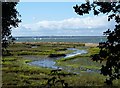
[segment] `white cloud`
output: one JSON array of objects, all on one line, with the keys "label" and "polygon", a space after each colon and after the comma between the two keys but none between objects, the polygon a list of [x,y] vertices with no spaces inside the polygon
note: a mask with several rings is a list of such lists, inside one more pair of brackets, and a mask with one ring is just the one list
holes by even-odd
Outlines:
[{"label": "white cloud", "polygon": [[33,30],[48,29],[63,29],[61,28],[67,29],[71,29],[72,27],[72,29],[87,28],[95,28],[104,27],[102,26],[107,27],[108,25],[107,17],[105,16],[97,17],[96,15],[95,17],[91,17],[81,18],[74,18],[66,19],[58,21],[40,21],[36,23],[31,24],[27,24],[23,25],[24,27],[29,28]]},{"label": "white cloud", "polygon": [[48,20],[41,21],[31,24],[20,24],[20,27],[15,30],[13,30],[13,35],[17,35],[16,32],[19,31],[19,33],[25,34],[24,33],[24,31],[27,31],[29,36],[29,34],[32,35],[40,35],[38,34],[45,35],[63,35],[61,34],[66,35],[75,35],[79,33],[79,34],[82,33],[85,35],[90,35],[91,32],[93,36],[93,32],[94,33],[100,34],[97,32],[100,32],[100,30],[102,35],[102,31],[108,29],[106,28],[113,27],[112,25],[115,25],[112,23],[114,23],[113,21],[109,22],[107,21],[107,17],[105,16],[95,16],[93,17],[86,17],[82,18],[84,17],[78,18],[71,18],[58,21],[46,21]]}]

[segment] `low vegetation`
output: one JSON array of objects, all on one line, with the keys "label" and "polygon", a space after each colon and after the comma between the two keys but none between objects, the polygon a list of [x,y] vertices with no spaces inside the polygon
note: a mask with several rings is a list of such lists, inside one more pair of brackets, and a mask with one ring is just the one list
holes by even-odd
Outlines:
[{"label": "low vegetation", "polygon": [[[95,47],[87,47],[83,45],[85,44],[75,43],[77,44],[65,43],[45,43],[47,44],[41,43],[34,44],[24,43],[17,43],[15,44],[10,46],[8,49],[10,51],[11,55],[12,56],[3,56],[2,61],[2,74],[3,72],[2,78],[3,84],[3,88],[10,87],[24,86],[28,86],[32,88],[36,86],[43,87],[48,87],[48,81],[53,78],[56,77],[55,81],[59,81],[64,80],[65,85],[61,85],[61,83],[58,83],[57,86],[69,86],[73,87],[82,86],[106,86],[103,82],[104,79],[105,81],[105,77],[96,72],[86,72],[87,69],[94,69],[98,70],[100,69],[100,65],[98,62],[94,62],[90,60],[90,56],[94,53],[98,53],[99,49]],[[66,54],[71,52],[73,51],[69,50],[66,49],[71,47],[72,48],[74,47],[78,49],[84,49],[88,50],[88,53],[86,54],[78,55],[74,57],[70,58],[69,57],[66,61],[64,58],[59,59],[61,60],[56,60],[57,63],[56,64],[60,66],[66,66],[70,68],[71,69],[80,68],[79,70],[77,69],[80,73],[81,74],[68,73],[70,72],[66,71],[70,69],[66,69],[59,72],[61,73],[59,74],[60,78],[56,78],[59,77],[56,75],[52,75],[51,72],[52,69],[29,65],[29,62],[31,62],[35,60],[35,59],[31,59],[32,55],[40,57],[41,58],[36,59],[37,60],[43,59],[42,56],[46,56],[47,57],[51,54]],[[118,81],[114,81],[114,86],[118,86],[119,85]],[[23,58],[24,55],[29,56],[31,57],[31,58]],[[56,85],[55,85],[51,87],[56,87]],[[50,81],[50,85],[51,83],[53,81]],[[37,46],[38,47],[33,47],[33,46]],[[81,68],[79,67],[83,67]]]}]

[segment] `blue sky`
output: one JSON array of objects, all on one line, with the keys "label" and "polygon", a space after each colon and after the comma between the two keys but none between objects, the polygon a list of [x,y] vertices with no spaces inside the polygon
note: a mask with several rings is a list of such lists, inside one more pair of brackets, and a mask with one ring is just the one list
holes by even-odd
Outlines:
[{"label": "blue sky", "polygon": [[19,27],[12,30],[12,35],[15,36],[97,36],[102,35],[105,30],[109,28],[113,28],[114,27],[114,23],[113,21],[109,22],[107,22],[107,16],[105,15],[93,16],[92,11],[89,15],[81,16],[77,15],[74,11],[73,6],[77,4],[81,4],[81,2],[19,2],[19,3],[16,8],[18,8],[17,9],[21,15],[22,22],[19,25]]}]

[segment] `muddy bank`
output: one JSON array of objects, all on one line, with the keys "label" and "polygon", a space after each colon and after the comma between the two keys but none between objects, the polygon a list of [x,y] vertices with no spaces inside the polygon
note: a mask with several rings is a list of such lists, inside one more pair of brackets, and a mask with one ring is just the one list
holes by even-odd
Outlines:
[{"label": "muddy bank", "polygon": [[100,44],[96,43],[85,43],[85,46],[94,47],[96,47]]}]

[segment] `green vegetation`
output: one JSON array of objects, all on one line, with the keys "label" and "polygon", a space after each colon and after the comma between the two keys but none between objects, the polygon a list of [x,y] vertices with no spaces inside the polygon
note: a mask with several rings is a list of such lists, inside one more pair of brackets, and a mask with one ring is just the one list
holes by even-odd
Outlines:
[{"label": "green vegetation", "polygon": [[11,43],[15,40],[12,36],[11,31],[12,28],[14,28],[18,27],[18,25],[21,21],[19,17],[21,16],[18,11],[17,12],[16,5],[19,3],[15,2],[2,2],[1,5],[2,5],[1,12],[2,10],[1,17],[2,25],[1,30],[2,34],[1,37],[2,51],[2,55],[7,55],[8,53],[7,48],[10,44]]},{"label": "green vegetation", "polygon": [[11,54],[16,55],[42,55],[57,54],[66,54],[72,52],[69,50],[66,51],[65,49],[71,47],[75,47],[76,45],[76,47],[80,46],[84,46],[84,44],[80,43],[65,43],[67,44],[61,43],[39,43],[33,44],[35,43],[18,43],[10,45],[10,47],[8,47],[8,51],[12,52],[11,53]]},{"label": "green vegetation", "polygon": [[114,29],[109,29],[110,28],[109,26],[107,31],[103,32],[103,35],[105,35],[107,39],[105,42],[100,42],[99,44],[99,48],[100,50],[98,54],[96,54],[92,55],[92,60],[94,61],[98,61],[102,62],[102,61],[106,60],[106,64],[101,66],[101,74],[107,77],[106,81],[104,82],[108,85],[112,85],[114,80],[116,80],[120,79],[120,1],[113,2],[116,0],[109,1],[108,3],[108,0],[104,0],[102,3],[101,0],[95,0],[91,3],[90,4],[90,0],[86,0],[86,3],[83,3],[80,5],[73,6],[73,7],[75,11],[78,15],[90,14],[92,9],[93,14],[97,16],[102,13],[102,14],[106,14],[107,20],[109,21],[114,20],[115,24],[114,25]]},{"label": "green vegetation", "polygon": [[[44,43],[35,44],[33,45],[38,47],[36,48],[31,48],[32,45],[31,44],[21,43],[16,43],[16,44],[9,46],[8,50],[10,51],[12,55],[10,56],[5,56],[2,58],[2,62],[3,68],[2,66],[3,80],[3,88],[9,87],[24,86],[28,86],[32,88],[34,86],[39,86],[43,87],[47,86],[48,80],[49,80],[54,77],[54,76],[55,75],[51,75],[50,73],[52,69],[35,66],[29,65],[28,63],[33,61],[43,59],[42,57],[47,57],[51,54],[64,54],[72,52],[71,50],[66,50],[66,48],[74,47],[75,45],[75,44],[67,43],[69,44],[63,44],[65,43],[59,44],[55,43],[57,44],[48,43],[44,44]],[[79,55],[66,60],[67,61],[60,59],[61,60],[56,60],[58,66],[66,66],[70,68],[71,69],[82,67],[82,69],[77,69],[75,70],[80,72],[80,74],[76,74],[76,75],[72,73],[68,73],[68,71],[69,69],[62,70],[60,74],[60,79],[62,80],[70,86],[74,87],[75,86],[106,86],[103,82],[104,79],[105,81],[105,77],[96,72],[92,72],[90,73],[85,71],[88,69],[96,70],[100,69],[100,65],[101,66],[98,62],[93,62],[91,61],[89,56],[94,53],[96,53],[100,50],[98,48],[92,47],[94,48],[89,47],[85,47],[83,44],[81,47],[80,44],[76,44],[77,45],[80,45],[75,48],[79,49],[84,49],[88,50],[88,53],[86,54]],[[120,84],[117,83],[120,81],[115,81],[114,84],[115,86]],[[41,57],[39,58],[32,58],[32,54],[34,56]],[[59,80],[59,78],[55,78],[57,79],[55,81]],[[24,52],[24,54],[21,54],[21,52]],[[63,74],[66,74],[66,76],[63,76]],[[58,84],[58,86],[61,86],[61,84]],[[55,76],[55,77],[59,77],[57,76]],[[24,57],[27,56],[26,58]],[[29,52],[31,53],[28,53]],[[39,54],[36,54],[37,53]]]},{"label": "green vegetation", "polygon": [[[4,88],[10,86],[8,87],[23,86],[32,86],[30,87],[37,86],[45,86],[47,83],[48,79],[49,79],[52,77],[48,74],[50,74],[50,69],[38,67],[30,66],[25,63],[30,61],[31,60],[27,60],[19,57],[4,57],[3,60],[3,69],[2,67],[3,75],[3,86]],[[64,79],[69,85],[70,83],[70,86],[77,85],[75,86],[80,86],[80,85],[76,83],[80,81],[81,82],[81,86],[83,86],[85,83],[87,86],[88,84],[86,84],[88,82],[87,79],[88,78],[85,76],[82,78],[86,77],[84,80],[84,81],[79,78],[79,77],[83,77],[78,75],[69,75],[71,76],[67,75],[69,76],[63,77],[61,78]],[[93,85],[92,82],[90,82],[91,80],[89,79],[90,86],[91,85]],[[95,80],[94,77],[93,79]],[[67,80],[69,79],[70,81]],[[87,76],[89,76],[88,74]],[[75,80],[77,81],[74,81]],[[99,82],[98,83],[99,85]],[[71,84],[72,82],[72,85]]]}]

